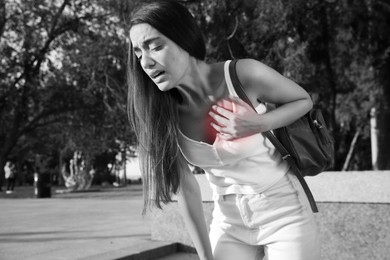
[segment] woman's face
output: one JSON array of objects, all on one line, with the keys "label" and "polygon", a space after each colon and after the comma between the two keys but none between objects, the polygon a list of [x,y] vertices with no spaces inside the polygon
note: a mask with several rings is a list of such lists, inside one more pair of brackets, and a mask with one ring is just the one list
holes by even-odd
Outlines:
[{"label": "woman's face", "polygon": [[189,54],[181,48],[175,43],[148,24],[144,23],[135,25],[130,30],[130,39],[132,43],[134,53],[139,60],[141,66],[145,72],[157,86],[162,91],[166,91],[175,87],[181,83],[185,75],[189,65]]}]

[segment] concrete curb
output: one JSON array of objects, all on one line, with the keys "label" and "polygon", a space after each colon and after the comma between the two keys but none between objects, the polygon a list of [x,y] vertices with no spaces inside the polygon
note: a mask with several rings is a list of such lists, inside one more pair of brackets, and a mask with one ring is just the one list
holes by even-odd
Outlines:
[{"label": "concrete curb", "polygon": [[79,259],[82,260],[155,260],[164,257],[183,252],[186,253],[195,253],[195,249],[178,243],[171,242],[155,241],[150,240],[148,243],[144,243],[109,252],[102,254],[91,256],[84,258]]}]

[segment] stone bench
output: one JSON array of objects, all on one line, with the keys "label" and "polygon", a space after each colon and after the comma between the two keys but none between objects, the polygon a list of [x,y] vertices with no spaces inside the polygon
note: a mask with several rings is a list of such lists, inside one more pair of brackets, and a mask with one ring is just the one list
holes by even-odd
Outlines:
[{"label": "stone bench", "polygon": [[[316,214],[321,234],[322,246],[322,260],[379,260],[390,259],[390,171],[362,171],[360,172],[326,172],[314,177],[307,177],[306,179],[318,204],[320,213]],[[176,202],[165,205],[164,210],[156,210],[152,212],[152,240],[177,242],[191,249],[193,245],[186,230]],[[205,217],[208,225],[210,224],[213,205],[211,198],[211,189],[204,175],[195,175],[201,188]]]}]

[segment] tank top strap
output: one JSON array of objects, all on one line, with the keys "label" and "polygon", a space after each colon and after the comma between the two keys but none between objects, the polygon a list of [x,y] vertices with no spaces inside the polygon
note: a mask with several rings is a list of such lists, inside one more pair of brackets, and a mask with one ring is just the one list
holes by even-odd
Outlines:
[{"label": "tank top strap", "polygon": [[233,85],[230,75],[229,69],[229,65],[231,61],[232,60],[229,60],[225,62],[224,67],[224,73],[225,79],[228,89],[229,93],[235,97],[239,97],[238,96]]},{"label": "tank top strap", "polygon": [[[239,97],[233,85],[230,74],[229,69],[229,65],[231,61],[232,60],[229,60],[225,62],[224,67],[224,71],[225,79],[230,95],[234,96],[235,97]],[[260,104],[255,107],[256,111],[260,114],[262,114],[266,112],[267,111],[267,107],[266,103],[261,102]],[[233,110],[235,110],[235,105],[233,102]]]}]

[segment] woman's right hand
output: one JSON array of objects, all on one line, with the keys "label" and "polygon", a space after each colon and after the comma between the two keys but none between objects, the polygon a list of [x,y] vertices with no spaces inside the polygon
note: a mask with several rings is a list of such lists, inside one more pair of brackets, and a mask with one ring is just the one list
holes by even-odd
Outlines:
[{"label": "woman's right hand", "polygon": [[179,207],[187,229],[198,253],[198,256],[203,260],[211,260],[213,259],[210,241],[209,239],[208,232],[203,210],[201,195],[199,185],[189,168],[188,165],[183,156],[181,156],[181,162],[182,168],[181,172],[180,189],[177,195]]},{"label": "woman's right hand", "polygon": [[181,158],[181,169],[180,188],[177,197],[179,206],[184,222],[197,251],[200,259],[209,260],[213,259],[211,248],[210,240],[203,211],[202,200],[199,185],[195,177],[190,170],[186,161],[182,155]]}]

